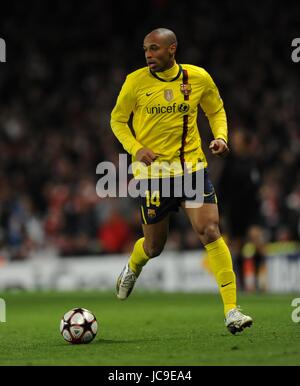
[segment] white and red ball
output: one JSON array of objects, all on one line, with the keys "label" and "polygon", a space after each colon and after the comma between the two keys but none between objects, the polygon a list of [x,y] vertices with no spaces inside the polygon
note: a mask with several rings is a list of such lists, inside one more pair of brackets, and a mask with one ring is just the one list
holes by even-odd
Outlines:
[{"label": "white and red ball", "polygon": [[60,330],[61,334],[66,341],[73,344],[90,343],[95,337],[97,333],[98,329],[98,324],[95,315],[90,311],[86,309],[82,308],[76,308],[67,312],[63,317],[60,324]]}]

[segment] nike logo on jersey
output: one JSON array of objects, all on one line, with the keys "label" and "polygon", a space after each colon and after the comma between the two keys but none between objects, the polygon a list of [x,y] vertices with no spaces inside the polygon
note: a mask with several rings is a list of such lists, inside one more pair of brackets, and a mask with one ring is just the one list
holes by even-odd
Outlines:
[{"label": "nike logo on jersey", "polygon": [[150,92],[152,93],[146,93],[146,96],[149,96],[153,94],[155,92]]}]

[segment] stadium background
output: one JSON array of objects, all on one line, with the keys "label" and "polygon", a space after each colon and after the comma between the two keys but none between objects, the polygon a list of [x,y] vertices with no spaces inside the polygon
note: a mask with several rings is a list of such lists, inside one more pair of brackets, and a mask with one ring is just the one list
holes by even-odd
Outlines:
[{"label": "stadium background", "polygon": [[[108,160],[118,164],[118,154],[124,151],[110,130],[110,114],[126,74],[144,65],[142,42],[146,33],[160,25],[176,31],[179,41],[178,62],[199,65],[208,70],[217,84],[223,97],[229,122],[231,154],[225,161],[211,157],[207,150],[211,135],[204,117],[200,116],[199,125],[210,167],[211,175],[219,198],[222,221],[222,231],[229,241],[238,274],[239,285],[249,290],[255,290],[255,281],[246,282],[248,273],[255,273],[255,266],[262,269],[265,259],[270,253],[283,255],[282,259],[292,258],[298,265],[300,228],[300,142],[299,65],[291,61],[291,42],[298,34],[299,8],[295,2],[289,2],[283,7],[271,0],[240,3],[233,0],[224,2],[155,0],[146,2],[134,1],[113,3],[91,0],[82,5],[80,1],[11,1],[6,6],[1,4],[0,23],[0,37],[6,40],[7,62],[0,65],[0,271],[20,262],[29,264],[34,256],[44,257],[105,256],[128,255],[136,238],[141,235],[139,207],[133,199],[100,199],[96,194],[96,167],[99,162]],[[173,216],[166,252],[200,251],[200,244],[183,214]],[[256,283],[260,291],[266,288]]]}]

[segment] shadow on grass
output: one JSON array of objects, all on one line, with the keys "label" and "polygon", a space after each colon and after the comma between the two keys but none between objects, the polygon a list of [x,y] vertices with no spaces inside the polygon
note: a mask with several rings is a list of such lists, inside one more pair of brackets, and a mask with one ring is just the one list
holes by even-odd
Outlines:
[{"label": "shadow on grass", "polygon": [[150,343],[161,341],[161,339],[157,338],[153,338],[149,339],[126,339],[122,340],[116,339],[117,340],[109,339],[96,339],[88,344],[73,344],[66,342],[62,341],[60,344],[56,344],[52,346],[54,347],[65,347],[63,348],[70,347],[82,347],[98,345],[111,345],[118,344],[118,345],[122,344],[126,345],[129,344]]},{"label": "shadow on grass", "polygon": [[93,342],[95,344],[107,344],[105,345],[114,344],[133,344],[142,343],[153,342],[157,342],[161,340],[158,338],[152,338],[150,339],[127,339],[121,340],[103,339],[99,339]]}]

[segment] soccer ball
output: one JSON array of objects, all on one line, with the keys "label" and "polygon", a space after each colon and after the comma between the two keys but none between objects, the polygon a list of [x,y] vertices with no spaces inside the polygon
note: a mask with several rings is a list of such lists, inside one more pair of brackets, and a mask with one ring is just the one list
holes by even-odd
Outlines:
[{"label": "soccer ball", "polygon": [[60,324],[60,330],[61,334],[66,341],[73,344],[90,343],[94,339],[96,335],[98,330],[98,326],[96,318],[94,314],[90,311],[86,309],[82,308],[76,308],[67,312],[63,317]]}]

